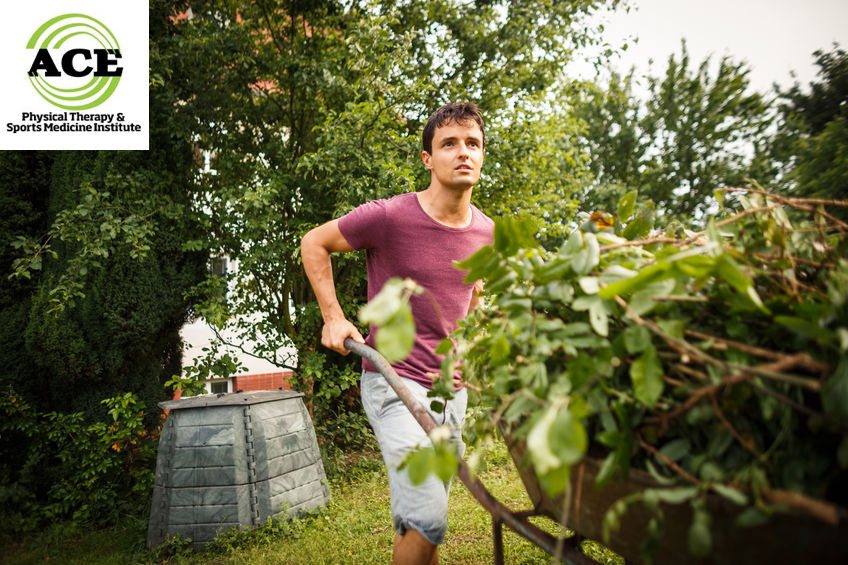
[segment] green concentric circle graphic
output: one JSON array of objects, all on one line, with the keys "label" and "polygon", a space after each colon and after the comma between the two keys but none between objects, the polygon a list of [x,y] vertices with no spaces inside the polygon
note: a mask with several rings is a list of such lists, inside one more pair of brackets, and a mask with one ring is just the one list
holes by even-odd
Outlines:
[{"label": "green concentric circle graphic", "polygon": [[[99,20],[83,14],[69,13],[52,18],[39,27],[32,35],[27,44],[27,49],[41,49],[58,50],[71,44],[84,44],[91,49],[104,49],[111,52],[118,52],[120,48],[117,40],[110,30]],[[61,109],[78,111],[93,108],[105,102],[114,92],[120,81],[121,76],[96,76],[79,79],[72,77],[47,77],[36,74],[29,76],[29,80],[39,95],[51,104]]]}]

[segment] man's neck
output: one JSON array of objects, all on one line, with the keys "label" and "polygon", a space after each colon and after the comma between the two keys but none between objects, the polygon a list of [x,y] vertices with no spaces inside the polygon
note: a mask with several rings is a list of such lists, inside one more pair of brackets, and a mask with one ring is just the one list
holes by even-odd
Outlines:
[{"label": "man's neck", "polygon": [[428,188],[417,193],[418,200],[425,212],[436,221],[450,227],[462,228],[470,224],[472,216],[470,205],[471,195],[471,186],[466,190],[453,190],[431,184]]}]

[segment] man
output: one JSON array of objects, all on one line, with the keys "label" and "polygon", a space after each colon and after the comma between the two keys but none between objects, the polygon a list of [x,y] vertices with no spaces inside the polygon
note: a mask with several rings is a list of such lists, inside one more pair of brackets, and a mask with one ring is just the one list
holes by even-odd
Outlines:
[{"label": "man", "polygon": [[[432,386],[432,376],[440,373],[441,357],[434,352],[437,345],[478,302],[478,285],[462,283],[465,274],[453,266],[454,260],[462,260],[492,241],[493,222],[470,203],[472,190],[479,178],[484,157],[484,123],[476,104],[456,103],[442,107],[431,116],[423,131],[422,163],[430,170],[430,184],[425,190],[367,203],[346,215],[313,229],[302,240],[302,261],[323,315],[322,345],[345,355],[349,353],[342,343],[348,338],[373,345],[374,327],[366,342],[353,324],[345,318],[335,294],[330,258],[331,253],[367,249],[368,300],[375,296],[390,277],[411,278],[427,291],[410,299],[417,335],[413,349],[407,359],[392,365],[422,405],[430,406],[425,394]],[[438,562],[438,545],[443,541],[447,525],[448,486],[432,475],[422,485],[413,485],[406,472],[396,468],[410,449],[426,443],[429,439],[377,370],[364,360],[361,387],[362,402],[388,467],[393,521],[397,532],[394,542],[393,564],[430,564]],[[467,396],[463,388],[446,406],[443,414],[432,414],[439,423],[449,423],[454,431],[452,440],[461,456],[464,450],[460,432],[464,418]]]}]

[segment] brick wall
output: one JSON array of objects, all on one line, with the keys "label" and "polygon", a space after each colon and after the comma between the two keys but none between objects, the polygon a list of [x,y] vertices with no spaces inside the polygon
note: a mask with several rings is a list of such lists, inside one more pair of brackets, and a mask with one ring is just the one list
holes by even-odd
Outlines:
[{"label": "brick wall", "polygon": [[292,375],[292,371],[284,371],[282,372],[266,373],[237,376],[233,378],[232,389],[234,391],[274,390],[278,389],[291,390],[290,379]]}]

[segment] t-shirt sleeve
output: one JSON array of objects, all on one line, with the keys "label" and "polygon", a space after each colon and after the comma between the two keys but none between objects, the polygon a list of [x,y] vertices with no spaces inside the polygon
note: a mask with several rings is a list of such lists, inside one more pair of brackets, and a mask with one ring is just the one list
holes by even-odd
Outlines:
[{"label": "t-shirt sleeve", "polygon": [[386,227],[386,200],[374,200],[361,205],[339,219],[338,226],[343,237],[355,250],[367,249],[375,247],[383,240]]}]

